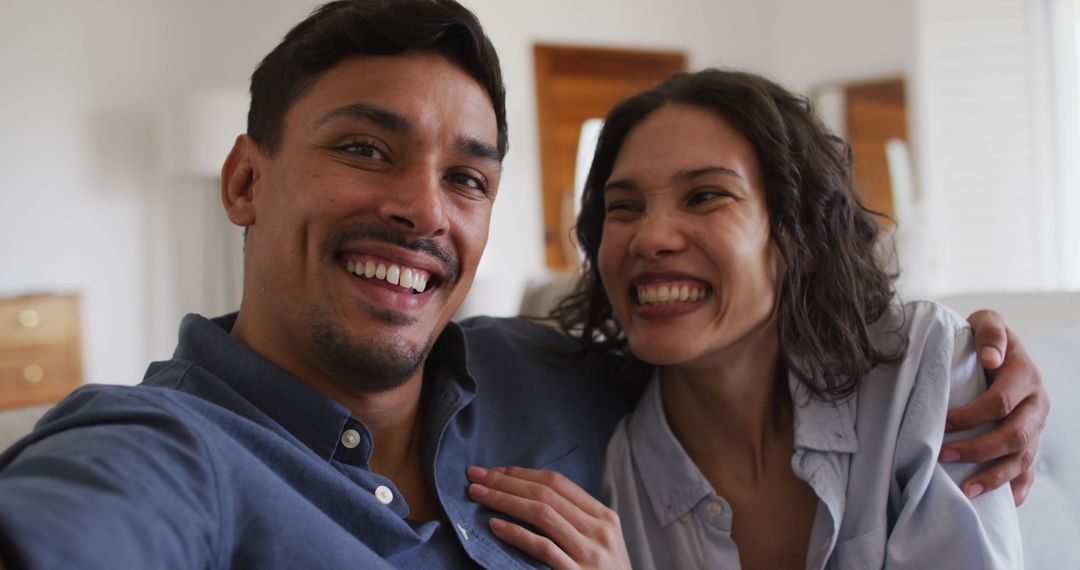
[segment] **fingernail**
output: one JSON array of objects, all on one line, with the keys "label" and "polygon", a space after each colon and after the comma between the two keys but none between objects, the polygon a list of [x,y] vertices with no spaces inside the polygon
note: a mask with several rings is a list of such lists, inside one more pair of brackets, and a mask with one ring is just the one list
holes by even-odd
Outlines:
[{"label": "fingernail", "polygon": [[500,519],[494,518],[490,519],[490,527],[495,531],[500,531],[506,529],[506,522]]},{"label": "fingernail", "polygon": [[495,467],[491,469],[491,470],[496,472],[505,474],[506,472],[506,467]]},{"label": "fingernail", "polygon": [[999,350],[992,346],[984,346],[980,351],[981,360],[992,362],[999,366],[1002,361],[1002,356]]},{"label": "fingernail", "polygon": [[954,424],[951,422],[947,421],[945,425],[945,432],[947,433],[952,432],[954,428]]},{"label": "fingernail", "polygon": [[487,476],[488,470],[482,467],[476,466],[471,466],[467,468],[467,472],[470,479],[482,479]]},{"label": "fingernail", "polygon": [[970,499],[972,499],[982,494],[984,490],[984,486],[980,483],[976,483],[968,486],[965,491],[965,495]]},{"label": "fingernail", "polygon": [[959,461],[961,457],[960,453],[954,449],[943,449],[940,455],[940,461],[946,463]]},{"label": "fingernail", "polygon": [[487,487],[477,484],[469,484],[469,492],[471,496],[478,497],[484,497],[488,495],[489,491]]}]

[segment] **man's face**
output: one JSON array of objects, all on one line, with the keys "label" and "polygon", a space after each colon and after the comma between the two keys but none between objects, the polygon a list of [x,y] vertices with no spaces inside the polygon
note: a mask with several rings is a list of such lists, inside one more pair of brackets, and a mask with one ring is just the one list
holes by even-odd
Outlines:
[{"label": "man's face", "polygon": [[433,342],[465,298],[486,243],[490,214],[502,169],[496,152],[497,128],[493,107],[485,90],[464,71],[441,56],[420,51],[396,56],[356,56],[344,60],[323,74],[290,108],[285,117],[280,145],[273,156],[254,151],[249,220],[230,212],[233,221],[247,226],[244,298],[235,335],[278,364],[306,381],[322,378],[343,387],[365,391],[392,389],[417,374]]}]

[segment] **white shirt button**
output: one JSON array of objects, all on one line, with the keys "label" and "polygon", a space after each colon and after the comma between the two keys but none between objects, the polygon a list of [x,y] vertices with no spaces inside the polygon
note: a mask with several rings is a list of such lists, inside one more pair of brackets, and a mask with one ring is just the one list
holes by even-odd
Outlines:
[{"label": "white shirt button", "polygon": [[352,449],[358,446],[361,438],[358,431],[351,429],[347,429],[342,433],[341,442],[346,448]]},{"label": "white shirt button", "polygon": [[718,502],[710,502],[707,506],[707,511],[710,517],[716,517],[721,515],[724,511],[723,506]]},{"label": "white shirt button", "polygon": [[375,490],[375,496],[380,503],[384,505],[388,505],[392,502],[394,497],[392,491],[388,487],[380,485]]}]

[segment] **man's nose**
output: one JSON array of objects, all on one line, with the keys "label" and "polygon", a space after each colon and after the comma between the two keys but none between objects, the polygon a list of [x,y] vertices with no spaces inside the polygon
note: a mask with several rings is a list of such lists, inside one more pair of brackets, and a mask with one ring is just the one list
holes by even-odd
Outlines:
[{"label": "man's nose", "polygon": [[399,183],[388,189],[379,208],[379,214],[383,221],[412,235],[426,237],[436,237],[445,234],[449,228],[449,221],[446,214],[445,196],[441,176],[434,172],[412,172],[401,179]]},{"label": "man's nose", "polygon": [[639,220],[636,232],[632,238],[629,247],[633,255],[647,259],[657,259],[671,255],[685,249],[688,244],[679,217],[668,212],[648,212]]}]

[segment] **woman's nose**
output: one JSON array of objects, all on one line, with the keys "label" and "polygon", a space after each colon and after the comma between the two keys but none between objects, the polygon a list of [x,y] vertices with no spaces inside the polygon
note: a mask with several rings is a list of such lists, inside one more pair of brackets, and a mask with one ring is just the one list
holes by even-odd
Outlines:
[{"label": "woman's nose", "polygon": [[631,254],[648,259],[654,259],[668,256],[683,250],[686,246],[685,235],[677,217],[667,213],[647,213],[640,221],[636,232],[630,244]]}]

